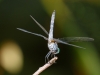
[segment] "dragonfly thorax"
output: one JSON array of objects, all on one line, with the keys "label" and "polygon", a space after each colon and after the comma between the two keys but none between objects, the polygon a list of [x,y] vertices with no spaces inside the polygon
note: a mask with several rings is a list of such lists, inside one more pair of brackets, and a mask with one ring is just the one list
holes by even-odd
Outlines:
[{"label": "dragonfly thorax", "polygon": [[48,42],[48,47],[51,52],[51,53],[56,54],[60,53],[59,52],[59,49],[57,43],[55,42]]}]

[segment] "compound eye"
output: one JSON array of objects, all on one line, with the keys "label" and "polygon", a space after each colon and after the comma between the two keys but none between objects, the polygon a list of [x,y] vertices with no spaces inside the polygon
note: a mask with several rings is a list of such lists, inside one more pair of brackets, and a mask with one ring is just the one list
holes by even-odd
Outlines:
[{"label": "compound eye", "polygon": [[58,54],[60,51],[59,47],[56,51],[55,49],[55,54]]},{"label": "compound eye", "polygon": [[57,53],[61,52],[60,51],[60,48],[58,48],[58,52]]}]

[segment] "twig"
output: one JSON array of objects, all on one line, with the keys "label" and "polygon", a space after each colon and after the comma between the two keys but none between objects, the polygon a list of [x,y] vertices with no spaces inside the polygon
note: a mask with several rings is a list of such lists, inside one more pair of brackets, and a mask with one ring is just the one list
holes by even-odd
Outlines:
[{"label": "twig", "polygon": [[53,58],[47,63],[43,66],[38,69],[33,75],[38,75],[43,71],[49,67],[53,64],[55,63],[55,62],[58,58],[59,57],[55,57]]}]

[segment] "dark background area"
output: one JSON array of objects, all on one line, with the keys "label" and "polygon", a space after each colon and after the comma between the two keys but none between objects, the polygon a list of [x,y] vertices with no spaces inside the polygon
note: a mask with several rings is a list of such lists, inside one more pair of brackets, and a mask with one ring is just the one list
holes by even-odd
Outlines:
[{"label": "dark background area", "polygon": [[[54,37],[56,38],[69,37],[89,37],[94,38],[94,42],[77,42],[73,43],[73,44],[81,46],[87,49],[82,49],[62,44],[58,44],[58,45],[60,49],[60,53],[57,55],[58,59],[55,64],[54,64],[50,67],[41,73],[40,75],[100,75],[100,49],[99,51],[100,46],[99,41],[100,43],[100,1],[98,0],[93,1],[87,0],[82,1],[80,0],[69,0],[71,1],[65,0],[54,0],[56,1],[50,0],[0,0],[0,75],[31,75],[40,67],[45,64],[45,55],[47,54],[49,50],[47,46],[47,41],[40,37],[23,32],[16,29],[17,28],[22,28],[35,33],[41,34],[47,37],[48,37],[36,23],[31,19],[30,15],[31,15],[49,32],[51,16],[53,11],[55,10],[56,11],[56,15],[54,29]],[[12,47],[14,46],[11,44],[14,44],[16,57],[15,57],[7,50],[3,50],[7,47],[8,50],[9,43],[11,48]],[[17,66],[15,68],[14,66],[17,62],[13,61],[17,61],[17,57],[19,57],[18,62]],[[9,66],[8,62],[11,62],[13,66]],[[9,60],[9,55],[11,55],[11,57]],[[18,48],[18,50],[15,46],[15,44]],[[12,51],[14,51],[13,48]]]}]

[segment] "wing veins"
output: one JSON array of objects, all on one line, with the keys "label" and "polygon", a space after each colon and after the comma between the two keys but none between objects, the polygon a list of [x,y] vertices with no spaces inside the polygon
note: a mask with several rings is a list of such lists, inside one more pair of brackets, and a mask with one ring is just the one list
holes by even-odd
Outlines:
[{"label": "wing veins", "polygon": [[62,41],[58,39],[54,39],[56,42],[68,45],[76,47],[86,49],[83,47],[72,44],[70,44],[66,42]]},{"label": "wing veins", "polygon": [[59,38],[59,40],[69,42],[83,42],[94,41],[94,39],[93,38],[85,37],[66,37],[64,38]]}]

